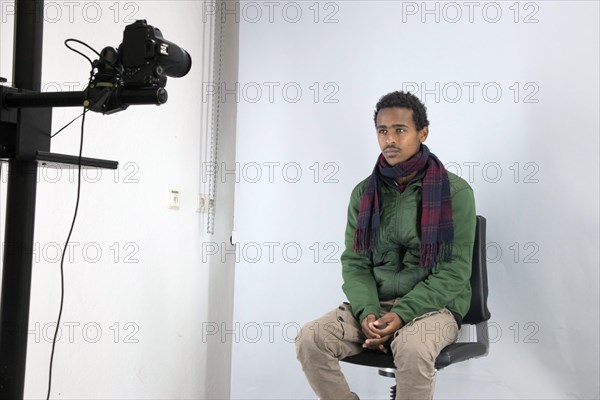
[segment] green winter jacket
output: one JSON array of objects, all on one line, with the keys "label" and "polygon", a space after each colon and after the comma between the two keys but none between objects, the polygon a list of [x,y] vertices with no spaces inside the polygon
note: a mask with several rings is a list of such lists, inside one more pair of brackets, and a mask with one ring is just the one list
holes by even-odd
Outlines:
[{"label": "green winter jacket", "polygon": [[341,256],[343,283],[342,287],[351,305],[355,317],[361,322],[369,313],[380,317],[380,301],[399,298],[391,309],[406,323],[421,315],[446,307],[454,313],[464,316],[470,307],[471,292],[470,281],[473,245],[475,234],[476,217],[473,191],[466,181],[448,171],[451,189],[454,236],[451,261],[438,264],[432,271],[419,266],[420,250],[420,222],[422,174],[413,179],[402,192],[390,185],[382,184],[380,190],[381,223],[379,240],[371,258],[353,251],[354,235],[360,203],[367,179],[358,184],[352,192],[348,212],[348,220],[345,236],[345,250]]}]

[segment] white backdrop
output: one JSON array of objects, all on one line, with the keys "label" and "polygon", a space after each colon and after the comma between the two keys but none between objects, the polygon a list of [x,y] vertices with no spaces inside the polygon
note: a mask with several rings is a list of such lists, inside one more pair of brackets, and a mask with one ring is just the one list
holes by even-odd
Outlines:
[{"label": "white backdrop", "polygon": [[[86,174],[73,261],[68,263],[65,321],[75,329],[72,341],[66,324],[55,364],[55,394],[63,398],[314,398],[295,358],[293,340],[299,326],[342,302],[340,264],[347,203],[352,187],[370,173],[378,152],[371,114],[380,95],[396,89],[413,89],[428,105],[431,127],[428,144],[450,170],[464,176],[475,189],[478,213],[487,216],[492,348],[488,357],[452,366],[438,374],[436,398],[599,398],[598,180],[599,36],[597,2],[377,2],[373,1],[297,2],[226,2],[229,41],[240,28],[238,99],[228,79],[224,100],[218,184],[217,231],[212,238],[204,234],[203,219],[195,211],[195,193],[204,190],[206,144],[199,133],[208,123],[199,112],[208,77],[200,67],[207,39],[203,34],[211,3],[182,1],[88,2],[47,2],[43,84],[46,90],[81,89],[87,77],[86,61],[62,47],[65,37],[75,36],[98,48],[120,43],[125,24],[142,17],[196,57],[188,77],[168,80],[169,102],[161,107],[136,107],[110,117],[88,114],[85,155],[120,160],[120,173]],[[52,325],[58,305],[58,264],[55,256],[71,219],[75,188],[68,170],[59,178],[49,169],[40,176],[26,393],[28,399],[44,396]],[[364,367],[343,365],[353,388],[364,398],[386,398],[391,381]],[[0,76],[12,77],[12,18],[8,1],[0,0]],[[77,149],[78,128],[71,128],[53,140],[53,151],[73,154]],[[236,183],[235,250],[228,246],[231,199],[228,187]],[[227,45],[224,60],[226,78],[236,74],[237,47]],[[180,189],[183,203],[179,211],[166,209],[169,189]],[[54,112],[55,131],[78,113],[72,109]],[[231,262],[236,259],[234,317],[231,322]],[[239,114],[236,144],[233,133],[236,105]],[[0,189],[3,214],[6,184],[3,178]],[[228,350],[233,345],[231,380]],[[217,243],[218,252],[204,250]],[[238,162],[230,161],[235,147]]]},{"label": "white backdrop", "polygon": [[[341,253],[347,203],[353,186],[370,173],[378,152],[372,121],[373,106],[382,94],[399,89],[413,90],[427,105],[431,122],[428,146],[450,169],[469,181],[474,188],[478,213],[488,218],[488,260],[491,351],[487,357],[452,366],[438,374],[436,398],[599,398],[598,242],[599,53],[598,2],[394,2],[339,1],[333,2],[248,2],[240,4],[239,98],[226,100],[238,102],[237,166],[239,178],[236,191],[235,225],[238,247],[236,272],[234,321],[222,338],[233,343],[232,398],[314,398],[296,360],[293,342],[298,326],[317,317],[344,300],[338,258]],[[353,389],[363,398],[386,397],[392,381],[365,367],[343,365]]]}]

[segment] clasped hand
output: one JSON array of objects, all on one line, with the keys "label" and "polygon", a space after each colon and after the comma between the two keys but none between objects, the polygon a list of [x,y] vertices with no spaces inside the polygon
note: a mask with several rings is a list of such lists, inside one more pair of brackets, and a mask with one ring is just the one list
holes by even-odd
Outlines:
[{"label": "clasped hand", "polygon": [[366,339],[362,346],[364,348],[381,351],[387,354],[388,350],[385,345],[392,337],[395,332],[401,328],[404,324],[401,318],[395,312],[388,312],[378,320],[374,314],[369,314],[361,323],[362,330],[366,337]]}]

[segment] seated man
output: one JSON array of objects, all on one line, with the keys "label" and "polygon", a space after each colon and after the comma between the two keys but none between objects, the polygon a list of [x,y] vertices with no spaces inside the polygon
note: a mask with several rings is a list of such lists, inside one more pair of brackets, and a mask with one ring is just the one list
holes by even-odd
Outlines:
[{"label": "seated man", "polygon": [[357,395],[351,391],[340,369],[339,360],[367,349],[393,353],[396,369],[397,399],[432,399],[435,378],[435,360],[443,348],[456,341],[462,318],[469,310],[471,294],[470,279],[472,254],[476,222],[475,206],[472,189],[463,179],[446,171],[443,164],[424,144],[429,132],[426,108],[417,97],[409,93],[393,92],[382,97],[377,104],[374,117],[379,145],[382,152],[371,175],[356,186],[351,194],[345,238],[346,248],[341,257],[344,292],[349,300],[317,320],[305,324],[296,340],[297,356],[312,388],[321,399],[358,399]]}]

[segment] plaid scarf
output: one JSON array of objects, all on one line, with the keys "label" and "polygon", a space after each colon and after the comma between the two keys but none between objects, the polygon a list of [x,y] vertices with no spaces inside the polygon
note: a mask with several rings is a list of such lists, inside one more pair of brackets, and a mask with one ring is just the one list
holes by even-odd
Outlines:
[{"label": "plaid scarf", "polygon": [[444,166],[436,156],[430,152],[427,146],[422,143],[420,151],[411,158],[392,167],[387,162],[381,153],[368,181],[360,203],[357,223],[354,236],[354,250],[360,253],[371,255],[377,244],[380,224],[380,211],[379,188],[383,179],[388,178],[395,180],[409,176],[415,172],[426,171],[423,179],[422,198],[420,262],[418,266],[431,268],[442,261],[450,261],[451,255],[451,247],[454,236],[449,178]]}]

